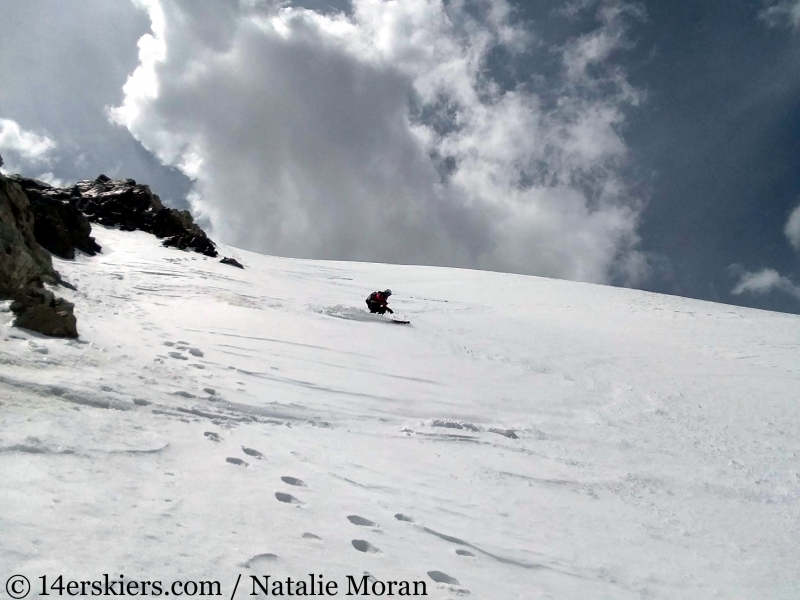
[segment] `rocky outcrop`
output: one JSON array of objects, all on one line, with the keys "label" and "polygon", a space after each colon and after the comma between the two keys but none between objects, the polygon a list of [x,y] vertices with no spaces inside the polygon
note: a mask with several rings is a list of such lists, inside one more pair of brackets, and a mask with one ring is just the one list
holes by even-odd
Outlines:
[{"label": "rocky outcrop", "polygon": [[217,252],[214,243],[208,238],[203,230],[196,224],[188,211],[180,211],[164,207],[159,197],[151,192],[149,186],[138,184],[132,179],[112,180],[103,174],[93,181],[82,181],[77,183],[74,189],[78,195],[76,206],[90,221],[109,226],[118,226],[123,230],[139,230],[148,232],[164,239],[163,244],[181,249],[189,249],[211,257],[217,257]]},{"label": "rocky outcrop", "polygon": [[154,234],[154,225],[157,214],[165,209],[159,198],[151,192],[149,186],[137,184],[134,179],[112,180],[103,174],[92,180],[79,181],[71,190],[75,205],[92,222],[107,226],[116,226],[125,231],[142,230]]},{"label": "rocky outcrop", "polygon": [[37,241],[46,249],[60,258],[74,259],[76,249],[93,256],[102,249],[90,234],[91,226],[88,220],[76,207],[69,192],[36,180],[17,178],[27,195],[34,213],[34,234]]},{"label": "rocky outcrop", "polygon": [[44,248],[60,258],[73,259],[77,248],[91,256],[102,250],[91,235],[91,226],[87,218],[76,208],[69,188],[55,188],[45,182],[14,175],[7,178],[22,187],[29,201],[34,217],[34,235],[37,242]]},{"label": "rocky outcrop", "polygon": [[[163,239],[163,245],[192,250],[211,257],[217,257],[215,245],[194,221],[190,213],[164,207],[159,197],[150,190],[149,186],[140,184],[132,179],[113,180],[103,174],[92,180],[82,180],[73,186],[57,188],[36,180],[16,176],[15,180],[23,187],[37,210],[37,228],[39,223],[38,214],[42,215],[41,237],[36,236],[40,243],[56,255],[66,258],[74,257],[74,248],[93,254],[101,249],[89,235],[91,223],[117,227],[125,231],[142,230]],[[66,232],[71,232],[75,239],[70,239]]]},{"label": "rocky outcrop", "polygon": [[167,208],[157,214],[154,235],[165,238],[162,243],[165,246],[192,250],[210,257],[216,257],[218,253],[214,244],[200,227],[195,224],[189,211],[179,211]]},{"label": "rocky outcrop", "polygon": [[44,283],[57,284],[62,280],[53,268],[50,254],[35,240],[35,216],[27,195],[18,183],[0,175],[0,298],[13,300],[11,310],[16,316],[15,325],[28,328],[47,335],[67,337],[77,337],[76,320],[73,313],[73,306],[44,288]]},{"label": "rocky outcrop", "polygon": [[12,299],[11,309],[16,316],[15,325],[53,336],[78,337],[72,303],[57,297],[44,287],[45,283],[67,285],[53,268],[50,253],[64,259],[73,259],[77,249],[91,256],[102,250],[91,235],[91,223],[118,227],[123,230],[142,230],[163,239],[164,245],[198,252],[211,257],[217,257],[216,247],[187,211],[179,211],[164,207],[159,197],[151,192],[150,188],[131,179],[112,180],[104,175],[66,187],[54,187],[44,182],[16,175],[7,177],[0,175],[0,299]]},{"label": "rocky outcrop", "polygon": [[244,269],[244,267],[238,260],[234,258],[225,257],[220,261],[222,264],[226,264],[228,265],[237,267],[241,269]]},{"label": "rocky outcrop", "polygon": [[49,336],[74,338],[78,337],[76,318],[73,313],[74,305],[64,299],[55,297],[54,293],[40,287],[28,286],[12,303],[10,308],[16,317],[14,325],[42,333]]},{"label": "rocky outcrop", "polygon": [[30,284],[55,283],[59,282],[59,277],[53,268],[51,258],[47,251],[37,243],[34,233],[34,215],[27,197],[19,185],[0,174],[0,294],[6,298],[13,298],[20,288]]}]

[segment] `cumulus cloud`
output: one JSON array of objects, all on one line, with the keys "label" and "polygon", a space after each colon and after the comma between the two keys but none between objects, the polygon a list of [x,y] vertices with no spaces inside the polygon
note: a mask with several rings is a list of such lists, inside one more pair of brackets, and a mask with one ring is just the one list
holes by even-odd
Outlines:
[{"label": "cumulus cloud", "polygon": [[800,205],[798,205],[791,214],[784,228],[784,232],[790,243],[796,250],[800,250]]},{"label": "cumulus cloud", "polygon": [[[795,284],[788,278],[779,274],[775,269],[764,269],[757,272],[740,271],[740,278],[739,282],[731,292],[735,295],[740,295],[744,293],[751,293],[763,295],[773,291],[778,290],[800,299],[800,285]],[[738,271],[737,267],[733,267],[733,271]]]},{"label": "cumulus cloud", "polygon": [[800,0],[765,0],[766,5],[759,14],[760,17],[772,26],[783,25],[788,25],[792,26],[796,29],[800,29]]},{"label": "cumulus cloud", "polygon": [[627,109],[641,101],[621,70],[609,63],[614,52],[627,46],[626,32],[632,20],[645,16],[638,6],[614,0],[586,3],[579,9],[596,11],[596,29],[553,50],[562,55],[562,68],[557,80],[503,88],[486,68],[490,53],[500,47],[513,58],[536,40],[519,24],[506,0],[402,0],[353,0],[351,12],[322,14],[311,10],[247,0],[203,4],[187,0],[135,0],[150,16],[153,31],[139,40],[139,65],[124,87],[124,101],[109,114],[166,164],[178,167],[193,180],[192,208],[209,221],[218,239],[254,250],[290,256],[473,267],[602,282],[637,283],[648,270],[636,232],[641,205],[622,175],[629,154],[621,133]]},{"label": "cumulus cloud", "polygon": [[[729,274],[738,277],[739,281],[732,291],[734,295],[749,293],[764,295],[773,291],[781,291],[794,297],[800,299],[800,285],[796,284],[789,278],[782,275],[774,269],[766,268],[756,272],[747,271],[737,264],[729,266]],[[800,250],[800,205],[791,212],[784,229],[787,239],[794,248]]]},{"label": "cumulus cloud", "polygon": [[56,147],[56,143],[46,135],[40,135],[24,129],[14,120],[0,118],[0,151],[7,152],[24,162],[39,165],[49,162],[51,151]]},{"label": "cumulus cloud", "polygon": [[[35,173],[37,169],[48,166],[53,162],[53,152],[57,146],[56,142],[46,135],[25,130],[14,120],[0,118],[0,154],[3,158],[3,170],[9,173]],[[48,171],[40,174],[36,177],[53,185],[59,185],[64,183]]]}]

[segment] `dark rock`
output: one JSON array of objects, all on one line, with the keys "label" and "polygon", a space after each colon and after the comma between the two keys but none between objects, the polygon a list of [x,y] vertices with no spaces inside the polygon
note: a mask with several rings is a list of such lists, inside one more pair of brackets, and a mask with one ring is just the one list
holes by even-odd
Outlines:
[{"label": "dark rock", "polygon": [[92,221],[107,226],[117,226],[126,230],[142,230],[154,234],[153,225],[158,212],[165,210],[159,198],[151,192],[148,186],[137,185],[129,180],[110,181],[98,179],[94,181],[83,181],[76,184],[79,196],[74,202],[76,207]]},{"label": "dark rock", "polygon": [[239,268],[244,269],[243,265],[236,260],[235,258],[224,257],[220,262],[223,264],[234,266]]},{"label": "dark rock", "polygon": [[[27,195],[17,181],[0,175],[0,298],[12,299],[11,310],[16,316],[14,325],[52,336],[73,338],[78,336],[72,304],[60,298],[44,288],[44,283],[57,284],[61,281],[59,274],[53,269],[50,254],[37,242],[35,234],[35,214]],[[46,184],[32,180],[37,189],[45,189]]]},{"label": "dark rock", "polygon": [[34,214],[35,221],[34,232],[37,241],[46,249],[57,256],[67,259],[74,259],[76,248],[90,255],[94,255],[102,249],[90,234],[91,226],[87,218],[72,205],[43,195],[31,194],[29,191],[28,195]]},{"label": "dark rock", "polygon": [[34,236],[40,245],[57,256],[67,259],[74,258],[76,248],[90,255],[94,255],[102,249],[91,235],[91,224],[76,206],[74,188],[55,188],[44,182],[14,175],[11,179],[20,185],[24,190],[34,214]]},{"label": "dark rock", "polygon": [[158,238],[171,237],[179,235],[203,235],[202,230],[194,223],[190,213],[187,211],[181,211],[165,208],[157,213],[153,225],[153,232]]},{"label": "dark rock", "polygon": [[41,237],[40,243],[53,253],[64,258],[73,258],[75,247],[92,255],[101,249],[89,235],[91,222],[125,231],[141,230],[163,238],[165,246],[194,251],[212,257],[218,256],[215,245],[194,221],[190,213],[164,207],[159,197],[153,193],[147,185],[137,184],[134,179],[111,180],[107,175],[100,175],[94,180],[83,180],[70,187],[56,188],[36,180],[15,176],[15,180],[22,186],[32,204],[37,205],[36,223]]},{"label": "dark rock", "polygon": [[502,435],[511,439],[518,439],[518,437],[513,429],[490,428],[489,431],[497,434]]},{"label": "dark rock", "polygon": [[458,423],[450,421],[434,420],[431,424],[432,427],[438,427],[458,429],[465,429],[462,425]]},{"label": "dark rock", "polygon": [[9,178],[17,182],[25,189],[33,189],[42,191],[54,189],[51,185],[47,183],[40,180],[29,178],[22,177],[21,175],[13,175],[9,177]]},{"label": "dark rock", "polygon": [[176,247],[183,250],[190,249],[210,257],[216,257],[218,253],[213,243],[199,226],[195,224],[189,211],[181,211],[165,208],[157,213],[153,223],[153,233],[158,237],[164,238],[163,245],[169,247]]},{"label": "dark rock", "polygon": [[73,304],[61,298],[56,298],[53,293],[38,286],[29,286],[25,291],[17,296],[11,304],[11,311],[16,315],[15,326],[32,330],[49,336],[74,338],[78,337]]},{"label": "dark rock", "polygon": [[167,238],[161,243],[166,247],[175,247],[183,250],[190,249],[207,256],[214,258],[218,253],[213,243],[204,234],[200,235],[186,234],[179,234]]},{"label": "dark rock", "polygon": [[0,297],[14,299],[26,286],[37,283],[57,283],[60,279],[52,264],[52,259],[46,250],[36,241],[34,233],[34,215],[24,190],[13,180],[0,175]]}]

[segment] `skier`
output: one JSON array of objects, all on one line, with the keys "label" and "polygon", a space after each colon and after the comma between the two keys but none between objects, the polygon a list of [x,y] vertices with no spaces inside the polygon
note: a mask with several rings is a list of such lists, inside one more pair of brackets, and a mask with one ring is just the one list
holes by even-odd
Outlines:
[{"label": "skier", "polygon": [[377,313],[383,315],[387,310],[390,314],[394,314],[391,308],[387,306],[388,298],[393,292],[389,289],[373,292],[366,298],[366,303],[371,313]]}]

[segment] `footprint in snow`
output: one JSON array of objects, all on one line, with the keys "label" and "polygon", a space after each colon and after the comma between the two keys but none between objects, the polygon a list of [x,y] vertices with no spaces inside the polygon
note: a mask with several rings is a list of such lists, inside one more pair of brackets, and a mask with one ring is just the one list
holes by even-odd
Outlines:
[{"label": "footprint in snow", "polygon": [[354,548],[359,551],[365,553],[380,553],[381,551],[377,548],[365,540],[354,539],[351,542]]},{"label": "footprint in snow", "polygon": [[220,442],[221,440],[218,434],[214,432],[209,431],[205,431],[207,432],[204,432],[204,436],[215,442]]},{"label": "footprint in snow", "polygon": [[350,515],[346,517],[350,522],[356,525],[368,527],[378,527],[377,523],[359,516],[357,515]]},{"label": "footprint in snow", "polygon": [[291,504],[302,505],[302,502],[295,497],[293,495],[281,492],[276,492],[275,496],[278,501]]},{"label": "footprint in snow", "polygon": [[412,518],[407,516],[400,513],[398,513],[394,516],[396,520],[413,523],[414,522]]},{"label": "footprint in snow", "polygon": [[307,487],[305,483],[301,480],[293,477],[287,476],[282,476],[281,479],[283,482],[293,486],[303,487]]},{"label": "footprint in snow", "polygon": [[189,348],[189,353],[194,356],[197,357],[203,357],[204,353],[200,350],[196,348]]},{"label": "footprint in snow", "polygon": [[263,459],[264,455],[260,452],[257,450],[243,446],[242,445],[242,449],[244,453],[250,456],[254,457],[258,459]]},{"label": "footprint in snow", "polygon": [[458,580],[440,571],[427,571],[428,576],[436,582],[439,583],[444,583],[450,585],[460,585]]},{"label": "footprint in snow", "polygon": [[467,589],[462,587],[458,580],[440,571],[434,571],[427,571],[428,576],[437,583],[444,584],[448,586],[452,586],[453,591],[459,594],[467,594],[471,593]]},{"label": "footprint in snow", "polygon": [[278,556],[272,553],[265,553],[254,556],[247,561],[239,565],[244,568],[254,569],[260,567],[266,566],[267,564],[274,563],[278,558]]},{"label": "footprint in snow", "polygon": [[248,463],[238,458],[232,457],[226,457],[226,462],[236,465],[244,466],[247,467]]},{"label": "footprint in snow", "polygon": [[475,557],[475,554],[466,550],[460,549],[458,549],[455,551],[457,555],[462,556],[471,557]]},{"label": "footprint in snow", "polygon": [[312,533],[307,532],[302,535],[303,538],[307,539],[322,540],[322,538]]},{"label": "footprint in snow", "polygon": [[189,359],[181,354],[182,353],[176,352],[169,352],[168,355],[172,358],[182,360],[187,360]]}]

